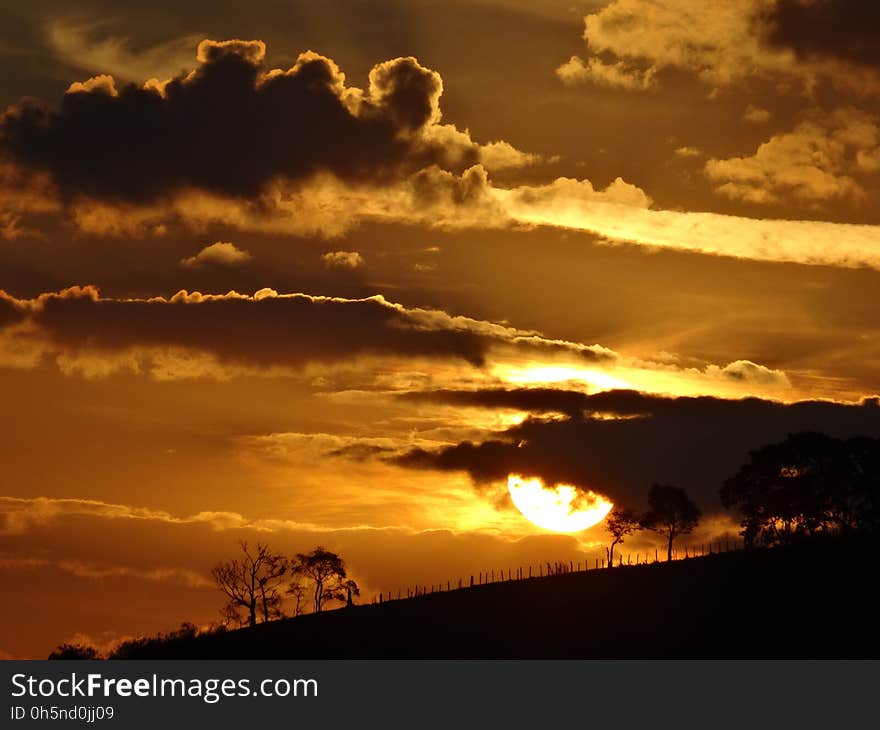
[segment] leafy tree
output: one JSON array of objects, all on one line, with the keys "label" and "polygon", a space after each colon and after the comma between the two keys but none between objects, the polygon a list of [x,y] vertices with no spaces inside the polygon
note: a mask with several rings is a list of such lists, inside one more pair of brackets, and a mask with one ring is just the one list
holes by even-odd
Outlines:
[{"label": "leafy tree", "polygon": [[264,623],[280,614],[281,595],[279,590],[284,576],[289,570],[289,563],[283,556],[272,553],[268,546],[259,542],[253,552],[245,540],[238,543],[243,554],[242,558],[219,563],[212,569],[212,575],[218,587],[226,596],[228,600],[227,607],[237,611],[241,608],[247,612],[249,626],[256,626],[258,610],[262,612]]},{"label": "leafy tree", "polygon": [[63,643],[56,648],[48,657],[49,660],[91,660],[100,659],[101,657],[96,649],[90,646],[77,643],[73,644],[69,643]]},{"label": "leafy tree", "polygon": [[326,602],[332,600],[349,600],[351,595],[359,595],[359,589],[356,583],[347,577],[344,560],[337,554],[318,546],[309,553],[301,553],[297,554],[293,569],[294,574],[305,578],[314,584],[313,600],[315,613],[321,612]]},{"label": "leafy tree", "polygon": [[850,470],[850,484],[849,493],[851,506],[856,515],[855,523],[858,528],[867,529],[876,529],[880,524],[880,439],[860,437],[848,440],[846,455]]},{"label": "leafy tree", "polygon": [[611,535],[612,539],[610,546],[606,550],[606,554],[608,563],[608,567],[613,567],[614,549],[616,545],[624,543],[624,537],[642,528],[641,521],[639,516],[634,510],[627,508],[615,506],[609,513],[606,518],[606,527]]},{"label": "leafy tree", "polygon": [[653,484],[648,493],[649,511],[642,517],[642,527],[662,533],[667,539],[667,559],[671,561],[673,543],[676,537],[683,534],[689,534],[698,523],[702,513],[696,505],[690,499],[684,489],[673,485]]},{"label": "leafy tree", "polygon": [[880,439],[860,438],[843,441],[820,433],[805,432],[791,435],[782,442],[765,446],[749,453],[749,460],[719,490],[724,507],[737,509],[742,515],[742,532],[747,545],[762,544],[766,545],[787,544],[799,539],[826,532],[844,532],[876,526],[880,513]]}]

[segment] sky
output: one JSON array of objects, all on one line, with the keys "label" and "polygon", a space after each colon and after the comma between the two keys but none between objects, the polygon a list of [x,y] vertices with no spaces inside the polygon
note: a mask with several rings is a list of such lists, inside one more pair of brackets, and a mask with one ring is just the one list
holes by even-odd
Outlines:
[{"label": "sky", "polygon": [[[332,2],[36,0],[0,8],[0,398],[4,406],[0,466],[0,657],[42,657],[63,640],[108,647],[123,638],[219,621],[222,598],[209,578],[212,564],[235,555],[237,540],[262,541],[289,555],[321,545],[341,553],[368,601],[374,594],[549,561],[593,561],[604,554],[604,528],[562,535],[533,525],[510,503],[506,477],[521,474],[600,493],[613,503],[641,508],[654,481],[682,485],[704,512],[703,522],[681,547],[737,536],[737,517],[723,510],[716,491],[758,447],[802,430],[880,437],[880,78],[876,4],[864,0],[641,0]],[[652,552],[660,537],[641,533],[623,544],[623,552]]]}]

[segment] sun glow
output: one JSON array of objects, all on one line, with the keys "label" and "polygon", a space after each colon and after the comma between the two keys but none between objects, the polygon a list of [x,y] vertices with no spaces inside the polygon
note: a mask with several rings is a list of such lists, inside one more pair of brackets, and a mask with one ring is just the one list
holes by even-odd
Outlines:
[{"label": "sun glow", "polygon": [[584,491],[567,484],[556,484],[551,487],[545,485],[540,478],[524,478],[520,475],[512,474],[508,478],[508,489],[515,506],[530,521],[541,528],[557,532],[569,533],[583,530],[601,522],[609,512],[613,505],[604,497],[591,491]]},{"label": "sun glow", "polygon": [[590,386],[601,390],[610,389],[626,389],[632,387],[630,383],[598,370],[564,365],[531,365],[527,366],[500,366],[495,368],[493,375],[507,382],[519,385],[527,385],[555,384],[567,382],[585,383]]}]

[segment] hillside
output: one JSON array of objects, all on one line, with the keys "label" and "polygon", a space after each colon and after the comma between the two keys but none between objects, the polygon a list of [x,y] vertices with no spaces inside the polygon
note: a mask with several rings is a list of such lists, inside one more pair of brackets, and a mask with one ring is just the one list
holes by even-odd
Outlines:
[{"label": "hillside", "polygon": [[720,554],[676,562],[598,570],[484,585],[403,600],[336,610],[223,633],[140,645],[129,650],[125,658],[441,658],[872,657],[880,657],[880,632],[873,593],[880,543],[876,539],[851,538],[812,542],[795,547]]}]

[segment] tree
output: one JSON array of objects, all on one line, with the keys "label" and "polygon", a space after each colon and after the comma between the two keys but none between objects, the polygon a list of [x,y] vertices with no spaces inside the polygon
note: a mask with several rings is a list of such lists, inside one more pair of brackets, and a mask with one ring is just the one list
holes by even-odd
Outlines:
[{"label": "tree", "polygon": [[293,617],[300,616],[303,612],[303,602],[306,596],[306,586],[299,580],[295,578],[289,585],[285,593],[294,600]]},{"label": "tree", "polygon": [[880,526],[880,439],[873,439],[865,437],[857,437],[846,442],[846,455],[849,463],[851,476],[849,491],[853,510],[856,515],[855,523],[858,529],[873,530]]},{"label": "tree", "polygon": [[228,598],[228,607],[236,611],[243,608],[247,613],[249,626],[256,626],[258,609],[262,611],[264,622],[268,622],[270,618],[280,615],[281,596],[279,590],[283,577],[289,570],[288,562],[283,556],[272,553],[267,545],[258,543],[253,554],[246,541],[240,541],[239,545],[243,554],[242,558],[219,563],[212,569],[212,575],[218,587]]},{"label": "tree", "polygon": [[[294,574],[305,578],[314,584],[313,600],[315,613],[320,612],[327,601],[334,600],[347,600],[352,595],[359,595],[359,589],[356,583],[347,577],[344,560],[337,554],[319,546],[309,553],[301,553],[297,554],[293,569]],[[291,590],[295,590],[291,584]]]},{"label": "tree", "polygon": [[649,509],[642,519],[642,527],[661,533],[667,538],[667,559],[672,560],[672,549],[675,538],[682,534],[689,534],[698,523],[702,513],[696,505],[690,499],[684,489],[671,485],[655,484],[650,488],[648,497]]},{"label": "tree", "polygon": [[56,648],[48,657],[49,660],[93,660],[101,658],[97,650],[91,646],[80,644],[63,643]]},{"label": "tree", "polygon": [[861,437],[843,441],[820,433],[803,432],[790,435],[783,441],[750,452],[748,461],[720,489],[720,498],[725,507],[736,509],[742,514],[742,534],[747,545],[773,545],[786,544],[822,533],[868,529],[877,524],[880,504],[880,440]]},{"label": "tree", "polygon": [[611,535],[612,539],[610,546],[606,550],[606,554],[608,563],[608,567],[613,567],[614,549],[616,545],[624,543],[624,537],[631,534],[641,528],[641,521],[639,515],[632,509],[615,506],[609,513],[606,518],[606,527]]}]

